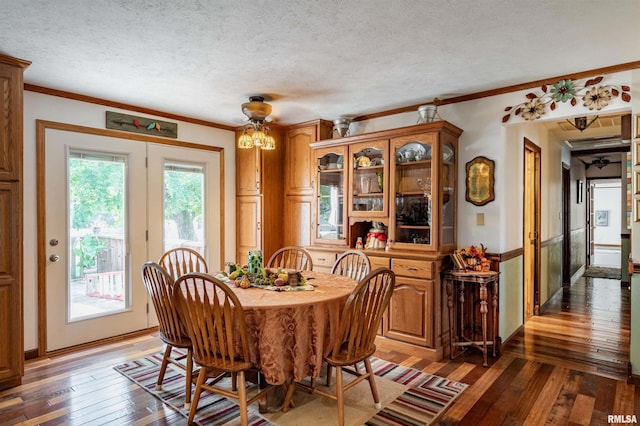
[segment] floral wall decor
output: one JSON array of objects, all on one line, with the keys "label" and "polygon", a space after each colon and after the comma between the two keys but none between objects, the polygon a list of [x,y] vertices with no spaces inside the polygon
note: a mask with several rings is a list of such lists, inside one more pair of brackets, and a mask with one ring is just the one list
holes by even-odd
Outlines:
[{"label": "floral wall decor", "polygon": [[572,106],[576,106],[580,102],[590,110],[600,110],[606,107],[612,99],[619,96],[625,102],[631,102],[630,86],[600,85],[604,77],[600,76],[595,78],[588,79],[582,85],[571,79],[561,80],[553,85],[542,85],[539,93],[531,92],[526,94],[527,101],[514,106],[507,106],[504,111],[508,113],[501,118],[504,124],[514,115],[530,121],[540,118],[548,110],[554,111],[559,103],[568,103]]}]

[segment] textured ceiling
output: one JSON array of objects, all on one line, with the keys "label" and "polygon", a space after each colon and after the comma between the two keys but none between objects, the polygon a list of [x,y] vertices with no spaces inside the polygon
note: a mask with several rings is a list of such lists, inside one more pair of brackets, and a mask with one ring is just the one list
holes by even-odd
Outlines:
[{"label": "textured ceiling", "polygon": [[24,75],[28,83],[234,126],[245,122],[240,106],[251,95],[266,94],[273,106],[273,118],[286,125],[317,118],[334,119],[341,115],[358,116],[432,101],[433,97],[446,98],[566,74],[640,60],[640,1],[634,0],[449,0],[340,1],[266,0],[201,1],[173,0],[20,0],[0,0],[0,53],[33,62]]}]

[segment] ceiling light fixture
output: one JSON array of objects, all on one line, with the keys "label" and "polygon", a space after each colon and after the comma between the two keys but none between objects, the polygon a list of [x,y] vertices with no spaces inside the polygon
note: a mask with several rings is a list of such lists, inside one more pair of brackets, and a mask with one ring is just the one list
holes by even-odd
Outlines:
[{"label": "ceiling light fixture", "polygon": [[251,96],[248,103],[242,103],[242,112],[249,118],[250,124],[244,127],[242,135],[238,138],[238,147],[244,149],[249,149],[255,147],[259,147],[264,150],[275,150],[275,139],[271,136],[269,127],[266,123],[266,119],[271,113],[272,109],[271,105],[264,102],[264,97],[260,96]]},{"label": "ceiling light fixture", "polygon": [[567,119],[567,122],[577,129],[578,130],[582,132],[583,131],[593,124],[599,117],[600,116],[596,116],[590,121],[587,120],[589,119],[585,116],[581,116],[583,117],[575,117],[573,122]]},{"label": "ceiling light fixture", "polygon": [[593,158],[591,165],[593,165],[601,169],[609,164],[610,161],[604,157],[598,157],[594,159]]}]

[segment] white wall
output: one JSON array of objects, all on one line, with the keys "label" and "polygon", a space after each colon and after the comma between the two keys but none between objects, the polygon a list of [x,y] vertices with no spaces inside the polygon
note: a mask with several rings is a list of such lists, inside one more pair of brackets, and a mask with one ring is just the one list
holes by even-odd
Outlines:
[{"label": "white wall", "polygon": [[[145,116],[144,114],[35,93],[27,91],[24,94],[24,323],[24,338],[25,350],[37,349],[37,265],[36,178],[36,120],[38,119],[104,129],[106,110],[128,113],[138,116]],[[225,253],[235,253],[235,178],[235,132],[167,119],[165,120],[178,123],[178,140],[204,145],[224,148],[225,190],[225,222],[228,231],[225,242]],[[163,119],[155,116],[151,118]]]}]

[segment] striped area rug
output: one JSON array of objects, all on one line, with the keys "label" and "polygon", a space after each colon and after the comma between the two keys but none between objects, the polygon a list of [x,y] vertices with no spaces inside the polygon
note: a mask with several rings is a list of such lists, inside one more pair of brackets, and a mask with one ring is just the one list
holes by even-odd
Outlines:
[{"label": "striped area rug", "polygon": [[[438,418],[444,411],[464,390],[468,385],[425,373],[372,357],[372,368],[379,378],[376,382],[380,391],[384,393],[386,379],[393,383],[394,387],[401,388],[378,413],[375,409],[363,419],[370,419],[365,422],[361,421],[357,423],[375,426],[386,425],[428,425]],[[156,391],[155,386],[162,358],[162,352],[118,365],[113,368],[184,416],[188,417],[188,411],[184,409],[184,372],[170,365],[167,369],[162,390]],[[200,425],[231,425],[239,423],[239,409],[237,402],[204,391],[199,402],[195,422]],[[249,424],[254,426],[290,424],[281,413],[270,416],[270,414],[261,415],[256,404],[249,406]],[[287,412],[296,415],[295,424],[305,424],[304,416],[309,414],[312,418],[308,419],[307,424],[314,424],[315,417],[310,410],[294,410]],[[368,386],[364,384],[363,395],[354,399],[372,398]],[[359,391],[356,387],[344,395]],[[327,399],[329,405],[336,403]],[[326,412],[328,406],[321,409]],[[267,417],[274,417],[270,421]]]}]

